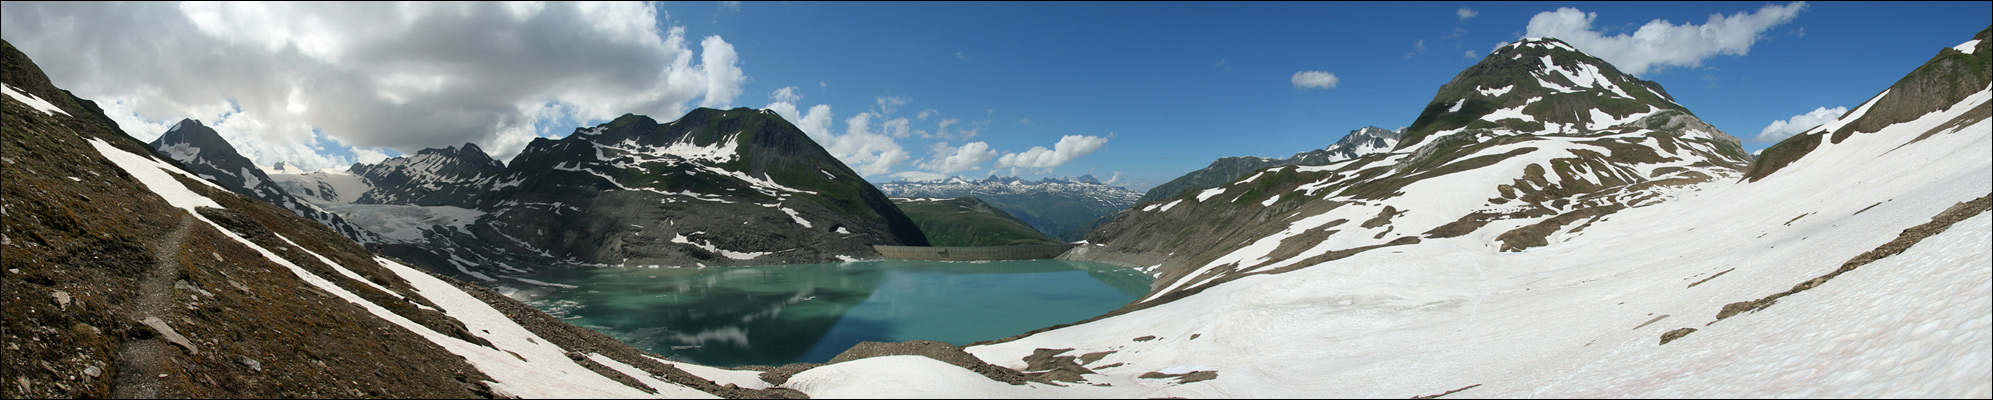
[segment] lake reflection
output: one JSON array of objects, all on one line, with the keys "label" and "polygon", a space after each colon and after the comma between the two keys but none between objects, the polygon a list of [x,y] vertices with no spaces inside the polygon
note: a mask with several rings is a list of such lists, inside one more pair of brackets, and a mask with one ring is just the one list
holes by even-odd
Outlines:
[{"label": "lake reflection", "polygon": [[1151,278],[1132,270],[1094,263],[1051,260],[969,262],[894,261],[829,264],[701,268],[580,268],[552,271],[526,278],[578,287],[552,290],[528,303],[572,323],[599,331],[639,348],[677,359],[715,366],[764,365],[825,361],[860,341],[936,340],[958,345],[1005,337],[1056,324],[1075,322],[1110,311],[1146,294]]}]

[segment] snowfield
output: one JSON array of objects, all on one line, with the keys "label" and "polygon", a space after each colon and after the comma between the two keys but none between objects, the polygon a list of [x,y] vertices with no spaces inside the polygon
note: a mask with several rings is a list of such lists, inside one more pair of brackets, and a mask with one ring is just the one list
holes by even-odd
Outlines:
[{"label": "snowfield", "polygon": [[[815,395],[866,395],[897,390],[959,397],[1066,396],[1143,397],[1411,397],[1475,386],[1457,397],[1993,397],[1993,368],[1988,347],[1993,298],[1987,265],[1993,262],[1993,218],[1983,212],[1898,254],[1853,270],[1819,287],[1787,297],[1766,309],[1710,324],[1724,304],[1759,299],[1830,271],[1954,205],[1993,192],[1993,126],[1984,120],[1907,145],[1909,140],[1986,102],[1986,91],[1949,109],[1823,148],[1757,183],[1712,182],[1674,196],[1673,201],[1614,213],[1564,242],[1519,253],[1497,253],[1477,234],[1379,250],[1284,274],[1248,276],[1163,305],[967,351],[993,364],[1022,369],[1033,349],[1072,349],[1067,355],[1115,351],[1094,363],[1086,382],[1065,387],[988,387],[980,376],[931,371],[945,366],[882,368],[840,363],[808,372],[843,377],[844,386],[790,386]],[[1196,382],[1138,378],[1142,373],[1189,367],[1215,369],[1218,378]],[[1667,345],[1659,344],[1660,334],[1679,328],[1700,329]]]}]

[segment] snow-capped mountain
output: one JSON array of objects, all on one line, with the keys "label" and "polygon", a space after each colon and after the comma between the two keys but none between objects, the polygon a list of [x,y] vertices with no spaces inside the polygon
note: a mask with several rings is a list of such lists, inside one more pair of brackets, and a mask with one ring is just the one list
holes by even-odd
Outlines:
[{"label": "snow-capped mountain", "polygon": [[[1443,86],[1393,150],[1319,166],[1281,166],[1264,169],[1232,183],[1138,206],[1088,235],[1091,244],[1069,256],[1146,267],[1159,277],[1158,288],[1145,302],[1178,296],[1249,275],[1281,272],[1375,249],[1451,237],[1472,236],[1489,249],[1511,253],[1555,243],[1616,211],[1661,202],[1692,184],[1737,178],[1749,161],[1736,139],[1700,121],[1653,83],[1622,74],[1610,65],[1554,39],[1526,39],[1503,47]],[[1183,247],[1192,240],[1217,246]]]},{"label": "snow-capped mountain", "polygon": [[[644,116],[627,115],[558,140],[537,138],[508,165],[489,158],[476,145],[428,150],[370,165],[355,165],[352,175],[369,188],[351,204],[324,204],[384,236],[383,252],[434,269],[493,283],[499,276],[564,265],[737,265],[827,262],[879,256],[871,245],[925,244],[924,235],[885,196],[783,119],[768,111],[741,108],[732,110],[697,109],[676,121],[661,123]],[[315,183],[345,197],[356,184],[339,184],[337,174],[321,171],[316,179],[299,178],[300,183]]]},{"label": "snow-capped mountain", "polygon": [[1026,222],[1040,232],[1061,240],[1079,240],[1094,221],[1132,206],[1141,194],[1121,187],[1103,184],[1089,174],[1073,179],[1044,178],[1034,182],[1014,177],[991,176],[980,180],[953,177],[929,181],[897,181],[878,184],[879,190],[893,197],[945,198],[975,197]]},{"label": "snow-capped mountain", "polygon": [[377,235],[351,224],[342,217],[289,193],[282,184],[237,151],[214,130],[193,119],[183,119],[149,145],[161,153],[182,164],[199,176],[232,191],[266,201],[328,226],[357,241],[372,242],[379,239]]},{"label": "snow-capped mountain", "polygon": [[1278,159],[1248,156],[1219,158],[1205,168],[1191,172],[1150,189],[1137,202],[1144,203],[1167,199],[1188,191],[1201,190],[1232,182],[1249,174],[1268,167],[1282,165],[1324,165],[1356,158],[1366,154],[1388,151],[1395,147],[1403,133],[1372,126],[1351,131],[1336,142],[1325,148],[1298,153],[1288,158]]},{"label": "snow-capped mountain", "polygon": [[354,202],[365,204],[391,204],[424,206],[467,205],[471,198],[487,192],[494,184],[493,180],[506,169],[503,163],[491,158],[473,143],[465,143],[461,148],[453,146],[441,149],[424,149],[411,156],[394,157],[375,164],[356,164],[347,171],[361,178],[373,188],[365,192]]}]

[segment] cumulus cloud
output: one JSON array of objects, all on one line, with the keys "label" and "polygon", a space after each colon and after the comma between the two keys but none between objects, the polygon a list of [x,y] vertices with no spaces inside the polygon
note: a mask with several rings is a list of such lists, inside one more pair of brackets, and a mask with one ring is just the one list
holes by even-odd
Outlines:
[{"label": "cumulus cloud", "polygon": [[407,153],[424,148],[477,143],[503,160],[518,152],[552,116],[598,121],[631,112],[671,120],[693,106],[728,107],[748,78],[732,45],[717,36],[690,38],[683,27],[659,25],[660,10],[650,3],[5,3],[0,18],[0,34],[37,61],[58,85],[101,103],[134,137],[151,138],[182,117],[234,126],[238,149],[261,165],[285,160],[306,168],[330,166],[339,160],[323,155],[334,150],[365,159],[386,149]]},{"label": "cumulus cloud", "polygon": [[775,111],[778,115],[794,124],[833,156],[863,176],[873,176],[887,173],[895,166],[909,160],[912,156],[898,144],[889,131],[904,128],[906,119],[887,120],[882,126],[886,132],[875,131],[873,120],[880,115],[870,112],[862,112],[845,120],[846,126],[845,133],[832,132],[833,114],[829,105],[820,104],[810,107],[807,112],[800,112],[795,102],[803,97],[787,87],[771,93],[770,98],[779,100],[762,108]]},{"label": "cumulus cloud", "polygon": [[960,147],[951,146],[946,142],[938,142],[934,144],[931,161],[921,164],[919,168],[941,174],[954,174],[960,172],[978,169],[980,164],[997,157],[998,152],[990,149],[987,143],[979,141],[967,143]]},{"label": "cumulus cloud", "polygon": [[1727,16],[1713,13],[1703,25],[1687,24],[1677,25],[1664,20],[1651,20],[1633,33],[1606,36],[1592,27],[1597,15],[1568,7],[1538,14],[1531,18],[1524,36],[1558,38],[1631,74],[1639,75],[1668,66],[1699,67],[1703,60],[1719,55],[1747,55],[1750,47],[1770,28],[1792,21],[1806,8],[1806,2],[1795,2],[1784,5],[1767,5],[1754,12],[1740,12]]},{"label": "cumulus cloud", "polygon": [[1836,107],[1831,109],[1824,107],[1820,107],[1805,114],[1796,115],[1786,120],[1775,120],[1762,129],[1756,140],[1762,142],[1776,142],[1806,131],[1822,124],[1836,120],[1849,110],[1845,107]]},{"label": "cumulus cloud", "polygon": [[1340,79],[1333,74],[1322,71],[1315,71],[1311,70],[1297,72],[1291,77],[1291,81],[1295,88],[1299,89],[1322,88],[1335,88]]},{"label": "cumulus cloud", "polygon": [[1462,7],[1456,11],[1456,15],[1462,20],[1470,19],[1478,15],[1478,11],[1472,9],[1467,7]]},{"label": "cumulus cloud", "polygon": [[1096,136],[1066,135],[1051,149],[1035,146],[1023,152],[1004,154],[998,159],[995,169],[1012,168],[1040,168],[1047,169],[1059,166],[1100,149],[1109,139]]}]

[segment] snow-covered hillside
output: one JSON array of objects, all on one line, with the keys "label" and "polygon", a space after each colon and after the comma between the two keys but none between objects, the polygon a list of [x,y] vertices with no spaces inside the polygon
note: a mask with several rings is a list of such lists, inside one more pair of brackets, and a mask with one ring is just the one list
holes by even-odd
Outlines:
[{"label": "snow-covered hillside", "polygon": [[[1007,342],[969,347],[969,352],[998,365],[1027,370],[1026,358],[1045,350],[1083,358],[1085,382],[1063,387],[993,385],[937,362],[913,358],[875,359],[816,368],[796,377],[790,386],[818,397],[884,396],[899,393],[962,397],[1408,397],[1460,391],[1463,397],[1986,397],[1993,394],[1993,358],[1989,358],[1989,315],[1993,315],[1993,225],[1986,198],[1993,189],[1993,126],[1987,121],[1989,87],[1955,105],[1817,150],[1761,181],[1715,180],[1673,190],[1655,204],[1614,213],[1549,245],[1520,252],[1503,252],[1489,245],[1494,235],[1466,235],[1367,252],[1286,273],[1243,277],[1180,299]],[[1871,250],[1907,249],[1837,275],[1761,310],[1716,320],[1727,304],[1755,301],[1829,274]],[[1918,227],[1949,211],[1956,223],[1920,241]],[[1663,334],[1683,328],[1697,329],[1663,345]]]}]

